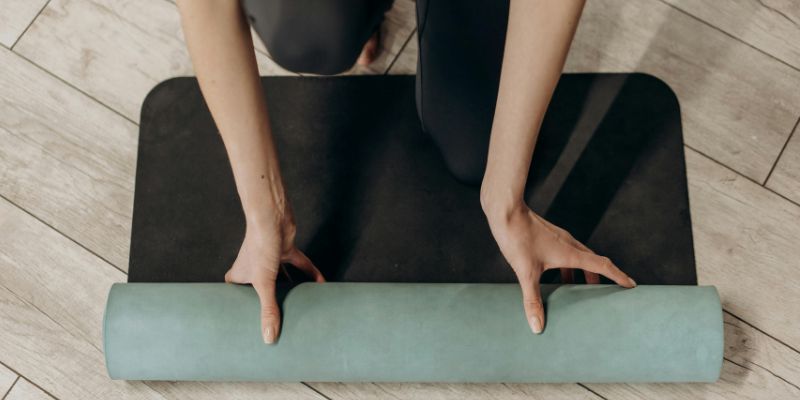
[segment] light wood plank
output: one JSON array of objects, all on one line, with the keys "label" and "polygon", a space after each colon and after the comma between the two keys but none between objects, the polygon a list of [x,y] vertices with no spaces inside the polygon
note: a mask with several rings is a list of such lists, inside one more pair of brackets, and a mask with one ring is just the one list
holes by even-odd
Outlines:
[{"label": "light wood plank", "polygon": [[[142,102],[146,95],[157,83],[175,76],[192,75],[193,71],[183,37],[176,5],[162,0],[135,1],[131,0],[107,2],[96,0],[52,0],[15,47],[15,51],[118,111],[133,121],[138,121]],[[279,67],[262,53],[256,53],[261,75],[277,75],[292,74]]]},{"label": "light wood plank", "polygon": [[800,102],[800,72],[657,0],[629,1],[619,0],[588,1],[565,67],[568,72],[623,72],[638,71],[650,73],[666,81],[677,94],[680,101],[686,143],[758,182],[763,182],[795,123]]},{"label": "light wood plank", "polygon": [[[103,357],[99,349],[76,337],[29,304],[24,302],[5,287],[0,287],[0,318],[5,322],[0,343],[0,356],[3,362],[11,365],[18,371],[59,398],[90,399],[131,398],[156,399],[164,398],[141,382],[110,381],[103,370]],[[4,271],[7,265],[2,265]]]},{"label": "light wood plank", "polygon": [[137,127],[128,121],[9,51],[0,47],[0,90],[3,94],[0,104],[0,192],[4,196],[121,268],[127,268],[137,136]]},{"label": "light wood plank", "polygon": [[403,399],[467,400],[472,399],[502,400],[509,399],[573,399],[597,400],[601,398],[586,389],[574,384],[446,384],[395,383],[363,384],[321,383],[312,383],[313,387],[332,399],[375,399],[380,398]]},{"label": "light wood plank", "polygon": [[753,370],[765,370],[789,382],[795,386],[800,386],[800,353],[757,330],[726,312],[724,316],[725,344],[725,357],[734,363]]},{"label": "light wood plank", "polygon": [[300,384],[249,384],[170,382],[129,383],[109,380],[106,374],[102,351],[102,317],[108,290],[113,283],[126,280],[124,274],[4,200],[0,199],[0,232],[15,232],[0,243],[0,321],[4,321],[4,327],[0,332],[0,361],[12,367],[44,389],[60,398],[100,399],[115,398],[193,398],[212,399],[231,397],[252,399],[275,398],[319,399],[320,395]]},{"label": "light wood plank", "polygon": [[0,363],[0,398],[2,398],[11,388],[17,379],[18,375]]},{"label": "light wood plank", "polygon": [[737,0],[715,1],[680,0],[663,0],[674,6],[695,16],[757,48],[800,69],[800,2],[793,0]]},{"label": "light wood plank", "polygon": [[800,349],[800,320],[796,318],[800,305],[800,282],[796,278],[800,249],[798,242],[800,234],[800,208],[777,195],[688,148],[686,152],[694,240],[699,283],[717,286],[720,293],[724,308],[796,349]]},{"label": "light wood plank", "polygon": [[703,399],[735,400],[742,399],[796,399],[800,394],[798,388],[775,377],[765,370],[753,370],[741,367],[725,360],[723,364],[721,379],[715,383],[675,384],[633,384],[629,385],[611,384],[594,384],[588,385],[591,389],[609,400],[646,399],[674,399],[678,400]]},{"label": "light wood plank", "polygon": [[398,56],[394,63],[389,70],[387,74],[394,75],[412,75],[416,74],[418,58],[418,50],[419,46],[418,39],[418,34],[416,30],[411,38]]},{"label": "light wood plank", "polygon": [[798,125],[776,165],[774,170],[766,184],[766,186],[794,201],[800,204],[800,125]]},{"label": "light wood plank", "polygon": [[2,12],[0,12],[0,44],[10,48],[34,19],[39,11],[45,4],[48,0],[3,0],[2,5]]},{"label": "light wood plank", "polygon": [[30,382],[23,378],[20,378],[4,400],[55,400],[54,398],[37,387]]}]

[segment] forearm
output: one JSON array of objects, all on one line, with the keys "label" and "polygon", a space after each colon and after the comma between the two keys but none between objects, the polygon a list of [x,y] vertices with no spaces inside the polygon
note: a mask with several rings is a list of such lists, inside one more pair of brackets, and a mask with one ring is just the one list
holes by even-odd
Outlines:
[{"label": "forearm", "polygon": [[178,2],[184,32],[196,75],[205,99],[224,142],[231,164],[237,187],[248,224],[267,222],[276,217],[275,211],[282,212],[285,206],[285,196],[275,147],[272,135],[248,25],[237,0],[185,0]]},{"label": "forearm", "polygon": [[506,216],[524,204],[523,195],[540,126],[558,80],[584,4],[584,0],[511,0],[504,56],[486,169],[481,190],[481,200],[485,213],[498,217]]}]

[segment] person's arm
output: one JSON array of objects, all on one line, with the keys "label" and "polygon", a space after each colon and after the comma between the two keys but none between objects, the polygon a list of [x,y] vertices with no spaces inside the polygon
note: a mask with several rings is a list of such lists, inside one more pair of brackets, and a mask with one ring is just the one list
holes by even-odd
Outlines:
[{"label": "person's arm", "polygon": [[265,342],[272,343],[277,339],[280,327],[280,311],[275,298],[275,283],[280,263],[291,263],[319,281],[323,281],[322,275],[305,255],[294,246],[295,226],[290,207],[286,199],[275,147],[249,29],[238,0],[178,0],[184,32],[192,61],[202,92],[226,147],[244,212],[247,226],[244,241],[234,264],[224,278],[227,282],[252,284],[259,296],[261,304],[262,334]]},{"label": "person's arm", "polygon": [[524,190],[540,126],[558,80],[584,4],[584,0],[511,0],[504,57],[489,150],[487,165],[481,188],[481,203],[493,234],[504,256],[514,270],[521,286],[526,317],[533,332],[540,333],[544,328],[544,311],[540,292],[539,279],[543,271],[555,268],[583,268],[587,273],[587,282],[599,282],[598,272],[624,287],[635,287],[635,282],[620,270],[607,258],[596,255],[564,230],[549,223],[532,211],[524,201]]}]

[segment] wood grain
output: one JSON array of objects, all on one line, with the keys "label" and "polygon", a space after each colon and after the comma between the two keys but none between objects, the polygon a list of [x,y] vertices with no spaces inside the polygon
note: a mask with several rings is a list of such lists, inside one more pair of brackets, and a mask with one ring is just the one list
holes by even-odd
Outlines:
[{"label": "wood grain", "polygon": [[[175,76],[194,75],[181,30],[180,21],[176,6],[172,3],[161,0],[127,0],[108,2],[97,0],[52,0],[15,47],[15,51],[87,93],[133,121],[138,121],[142,102],[147,94],[157,83]],[[262,53],[256,53],[261,75],[290,75]]]},{"label": "wood grain", "polygon": [[715,1],[680,0],[662,0],[676,7],[775,57],[800,69],[800,2],[793,0],[737,0]]},{"label": "wood grain", "polygon": [[685,143],[758,182],[764,181],[796,121],[800,96],[800,72],[660,1],[595,0],[588,1],[566,64],[567,72],[646,72],[661,78],[676,92],[681,105]]},{"label": "wood grain", "polygon": [[800,391],[796,387],[773,376],[768,371],[760,370],[753,370],[741,367],[725,360],[722,367],[722,375],[721,380],[713,384],[707,383],[681,384],[632,384],[628,385],[610,384],[592,384],[587,386],[600,395],[610,400],[645,399],[678,399],[682,400],[695,399],[743,400],[748,399],[794,399],[800,397]]},{"label": "wood grain", "polygon": [[0,12],[0,44],[10,48],[34,19],[41,8],[46,4],[47,0],[4,0],[2,3],[2,12]]},{"label": "wood grain", "polygon": [[794,385],[800,387],[800,352],[768,336],[746,323],[726,312],[724,316],[725,344],[725,358],[732,362],[745,368],[769,371],[777,377]]},{"label": "wood grain", "polygon": [[418,50],[419,46],[418,39],[418,34],[415,30],[412,36],[400,53],[393,64],[390,68],[387,73],[393,75],[412,75],[416,74],[418,55]]},{"label": "wood grain", "polygon": [[4,399],[5,400],[55,400],[55,399],[22,377],[16,383],[12,389]]},{"label": "wood grain", "polygon": [[699,283],[715,285],[719,290],[725,309],[796,349],[800,349],[800,319],[796,318],[800,305],[800,282],[796,278],[800,249],[798,242],[800,235],[800,207],[794,204],[688,148],[686,152],[692,221]]},{"label": "wood grain", "polygon": [[0,330],[0,361],[12,366],[24,376],[59,398],[101,399],[116,398],[190,398],[213,399],[228,397],[252,399],[321,398],[317,393],[300,384],[256,384],[169,382],[124,382],[108,380],[103,361],[101,324],[107,293],[112,283],[126,280],[124,274],[6,201],[0,198],[0,232],[14,232],[13,236],[0,242],[0,321],[4,321],[4,329]]},{"label": "wood grain", "polygon": [[800,125],[798,125],[793,134],[776,165],[766,184],[768,188],[772,189],[797,203],[800,203]]},{"label": "wood grain", "polygon": [[137,126],[123,118],[6,49],[0,48],[0,87],[3,93],[0,106],[0,194],[121,268],[127,268],[137,136]]},{"label": "wood grain", "polygon": [[0,398],[3,398],[5,395],[11,388],[17,379],[18,375],[0,363]]}]

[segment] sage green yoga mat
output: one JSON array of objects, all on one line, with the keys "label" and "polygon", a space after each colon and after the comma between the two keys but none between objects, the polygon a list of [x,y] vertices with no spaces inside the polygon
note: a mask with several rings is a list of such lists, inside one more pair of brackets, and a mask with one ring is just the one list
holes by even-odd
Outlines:
[{"label": "sage green yoga mat", "polygon": [[531,334],[524,317],[517,284],[303,283],[288,292],[282,302],[283,328],[279,341],[271,346],[261,342],[258,299],[252,287],[218,283],[117,283],[110,290],[104,322],[104,341],[107,369],[112,379],[146,380],[281,381],[528,382],[659,382],[714,381],[719,377],[723,352],[723,326],[719,296],[712,286],[642,286],[632,289],[603,285],[542,286],[548,318],[542,335]]}]

